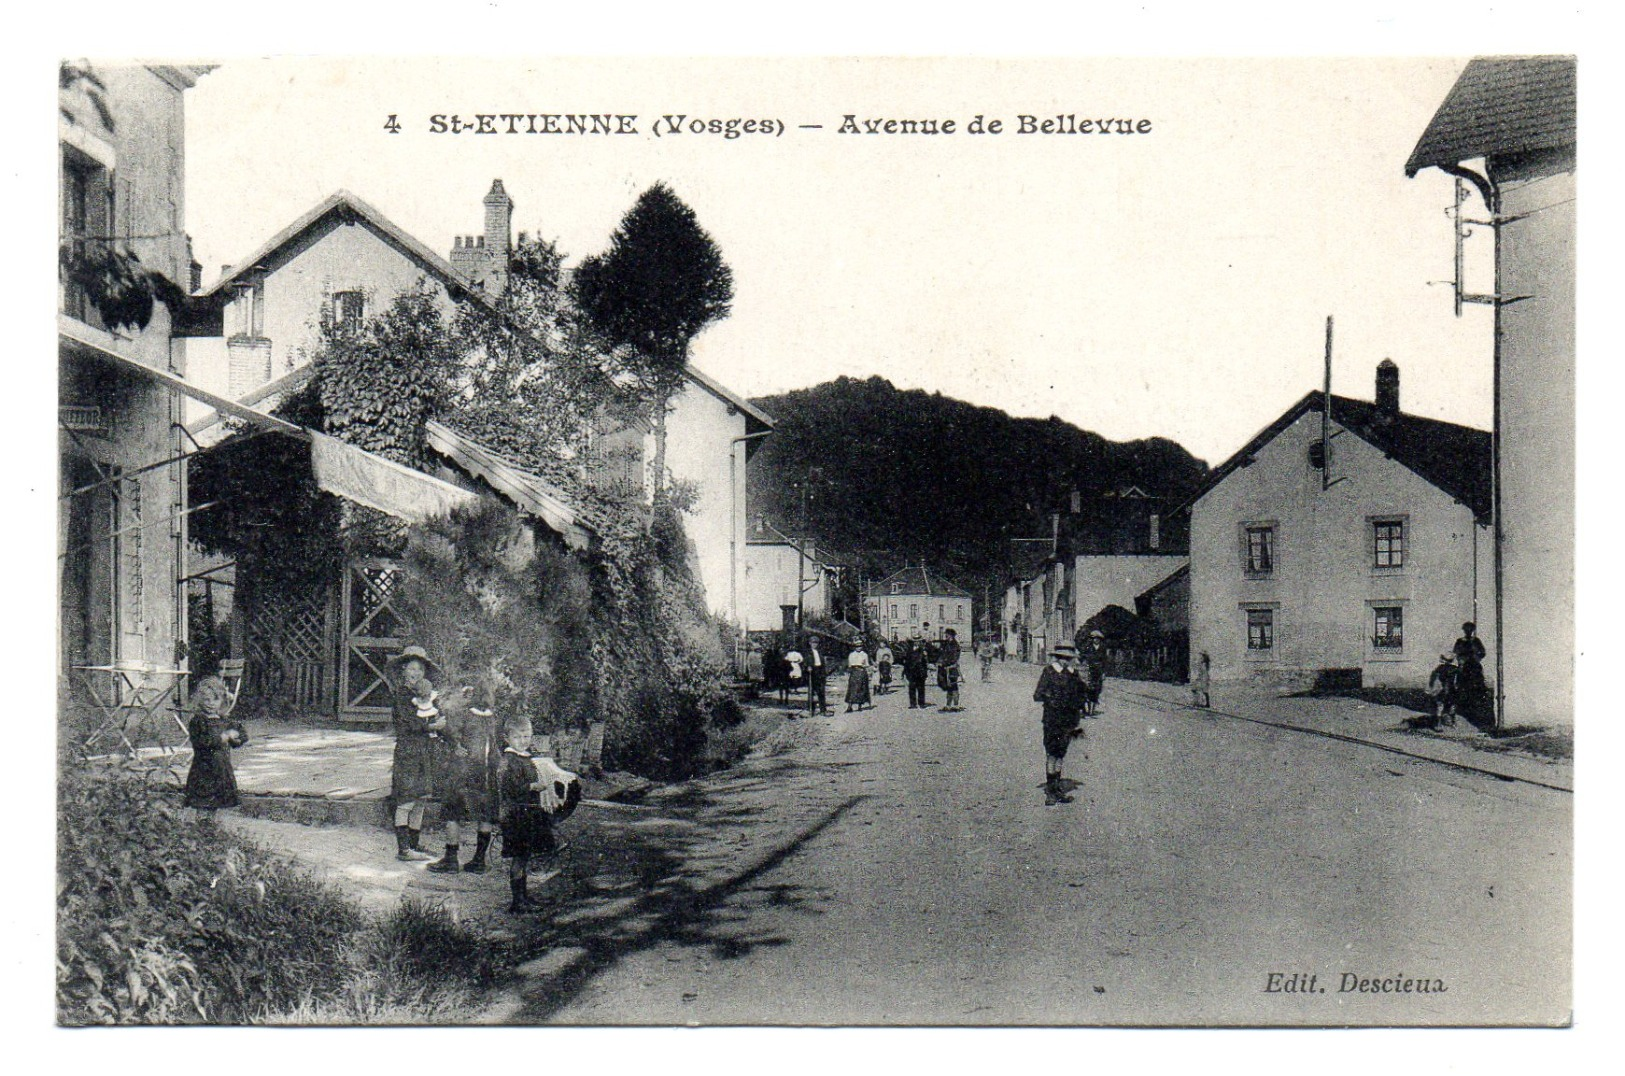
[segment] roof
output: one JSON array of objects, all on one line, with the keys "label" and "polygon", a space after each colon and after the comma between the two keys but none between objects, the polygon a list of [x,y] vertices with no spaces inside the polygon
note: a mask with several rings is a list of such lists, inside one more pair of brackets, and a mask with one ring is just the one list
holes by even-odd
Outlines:
[{"label": "roof", "polygon": [[359,219],[364,221],[386,240],[458,293],[470,296],[487,307],[492,306],[492,300],[483,290],[473,286],[444,259],[386,217],[375,208],[349,191],[341,189],[329,196],[263,244],[200,294],[206,296],[216,294],[256,268],[272,260],[288,245],[321,226],[331,218],[341,220]]},{"label": "roof", "polygon": [[[1407,414],[1384,415],[1374,403],[1333,395],[1330,419],[1468,507],[1480,523],[1489,521],[1491,509],[1492,453],[1489,431]],[[1323,393],[1313,390],[1215,469],[1178,512],[1191,507],[1235,470],[1252,463],[1257,453],[1304,415],[1323,411]]]},{"label": "roof", "polygon": [[[911,566],[902,569],[868,586],[865,591],[865,596],[880,596],[895,593],[900,594],[972,598],[971,592],[946,580],[922,566]],[[893,584],[898,585],[894,592]]]},{"label": "roof", "polygon": [[765,432],[773,429],[775,424],[773,419],[754,405],[717,382],[689,363],[685,372],[692,381],[747,416],[747,432],[759,432],[751,428],[752,424],[760,428],[760,432]]},{"label": "roof", "polygon": [[1189,576],[1190,570],[1190,564],[1188,560],[1178,568],[1137,595],[1136,600],[1154,596]]},{"label": "roof", "polygon": [[[235,401],[236,406],[255,410],[256,414],[264,414],[257,408],[262,404],[276,405],[288,393],[300,387],[312,377],[315,371],[315,364],[307,364],[272,380],[245,394]],[[221,421],[221,411],[216,404],[216,410],[205,415],[186,427],[187,432],[194,437],[201,436]]]},{"label": "roof", "polygon": [[[363,220],[385,239],[438,279],[456,294],[467,296],[490,310],[496,309],[494,299],[481,288],[472,284],[446,260],[352,192],[342,189],[333,193],[279,232],[199,294],[200,298],[216,296],[252,270],[273,260],[286,247],[321,226],[331,217]],[[772,431],[775,421],[759,408],[688,363],[684,372],[690,380],[747,416],[747,433]],[[492,187],[494,193],[502,188],[498,179]]]},{"label": "roof", "polygon": [[482,480],[521,509],[541,519],[575,548],[587,548],[592,542],[592,532],[578,516],[579,512],[567,501],[565,492],[536,475],[520,468],[466,435],[435,419],[426,423],[426,439],[429,448],[453,463],[471,476]]},{"label": "roof", "polygon": [[1415,176],[1422,168],[1458,165],[1462,161],[1575,145],[1576,139],[1576,59],[1572,56],[1531,56],[1523,57],[1479,57],[1470,61],[1433,117],[1405,165],[1406,176]]}]

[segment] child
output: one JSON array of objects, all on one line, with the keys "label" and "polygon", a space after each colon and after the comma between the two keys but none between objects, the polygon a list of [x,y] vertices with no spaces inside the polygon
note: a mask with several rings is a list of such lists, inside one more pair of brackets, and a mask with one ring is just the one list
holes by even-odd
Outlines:
[{"label": "child", "polygon": [[1202,651],[1195,666],[1191,683],[1192,705],[1198,708],[1210,708],[1211,704],[1209,691],[1211,659],[1208,652]]},{"label": "child", "polygon": [[1432,726],[1454,726],[1456,722],[1456,694],[1458,671],[1454,664],[1454,655],[1449,653],[1440,654],[1440,662],[1431,673],[1427,689],[1432,705]]},{"label": "child", "polygon": [[427,674],[433,665],[422,647],[414,645],[407,647],[389,663],[397,678],[393,710],[393,722],[396,739],[392,764],[391,793],[395,806],[395,826],[398,860],[410,862],[428,861],[435,857],[420,848],[425,800],[434,794],[436,764],[440,748],[439,733],[446,725],[435,704],[437,693]]},{"label": "child", "polygon": [[[496,785],[500,752],[497,743],[494,707],[495,687],[489,677],[482,677],[477,685],[463,687],[463,694],[468,703],[448,723],[446,738],[451,748],[442,812],[445,825],[445,851],[443,857],[426,868],[435,873],[484,873],[487,869],[486,859],[498,814]],[[459,867],[461,826],[471,820],[477,824],[477,843],[473,859]]]},{"label": "child", "polygon": [[248,737],[240,725],[227,724],[226,714],[229,692],[225,681],[217,676],[207,676],[199,682],[193,694],[194,712],[188,728],[193,757],[185,786],[184,805],[195,810],[200,822],[213,823],[215,809],[239,807],[240,801],[231,760],[231,749],[247,743]]},{"label": "child", "polygon": [[884,695],[889,693],[892,680],[892,668],[894,660],[894,654],[886,643],[882,641],[876,654],[876,662],[878,669],[879,681],[877,694]]},{"label": "child", "polygon": [[527,888],[529,862],[533,856],[547,857],[559,850],[551,828],[555,819],[561,821],[573,812],[581,797],[579,777],[556,766],[550,758],[533,759],[530,754],[532,730],[528,720],[518,719],[506,726],[504,747],[498,780],[502,806],[502,856],[510,862],[508,870],[512,899],[507,911],[518,914],[540,911],[542,906],[529,898]]},{"label": "child", "polygon": [[1082,736],[1081,720],[1084,713],[1086,687],[1076,671],[1077,652],[1075,646],[1060,643],[1051,650],[1051,663],[1040,674],[1033,699],[1042,705],[1042,739],[1046,757],[1045,806],[1053,806],[1073,802],[1063,782],[1063,765],[1071,740]]}]

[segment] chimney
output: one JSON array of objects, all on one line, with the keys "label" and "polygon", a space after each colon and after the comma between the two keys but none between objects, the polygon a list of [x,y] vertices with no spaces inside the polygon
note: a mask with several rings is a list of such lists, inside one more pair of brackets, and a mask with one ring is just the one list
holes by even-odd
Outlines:
[{"label": "chimney", "polygon": [[484,199],[485,211],[485,228],[484,245],[497,250],[504,258],[511,249],[511,222],[514,203],[506,193],[501,180],[496,179]]},{"label": "chimney", "polygon": [[1375,398],[1377,410],[1385,416],[1397,416],[1400,412],[1399,381],[1399,367],[1390,359],[1385,359],[1376,367]]}]

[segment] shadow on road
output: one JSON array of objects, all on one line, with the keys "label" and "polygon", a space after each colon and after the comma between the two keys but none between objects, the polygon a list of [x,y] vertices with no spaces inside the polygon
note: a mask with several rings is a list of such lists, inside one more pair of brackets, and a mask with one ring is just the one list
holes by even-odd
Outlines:
[{"label": "shadow on road", "polygon": [[782,910],[818,916],[824,895],[799,885],[756,883],[868,797],[853,796],[782,821],[796,794],[783,786],[794,765],[780,763],[754,767],[750,774],[694,786],[661,798],[657,810],[617,813],[574,835],[576,849],[564,873],[539,894],[549,909],[519,939],[518,991],[523,1003],[503,1020],[512,1023],[541,1023],[570,1003],[595,977],[629,955],[663,943],[706,949],[716,959],[738,959],[760,946],[783,946],[789,939],[754,926],[763,910]]}]

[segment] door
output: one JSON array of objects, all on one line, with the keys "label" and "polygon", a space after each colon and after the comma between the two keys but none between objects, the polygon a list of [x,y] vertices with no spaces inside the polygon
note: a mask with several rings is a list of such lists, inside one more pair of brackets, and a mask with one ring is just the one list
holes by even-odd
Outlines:
[{"label": "door", "polygon": [[393,694],[386,674],[388,659],[402,648],[410,627],[394,605],[402,572],[397,562],[378,558],[355,559],[346,566],[342,598],[344,639],[340,660],[340,707],[342,715],[350,719],[388,721]]}]

